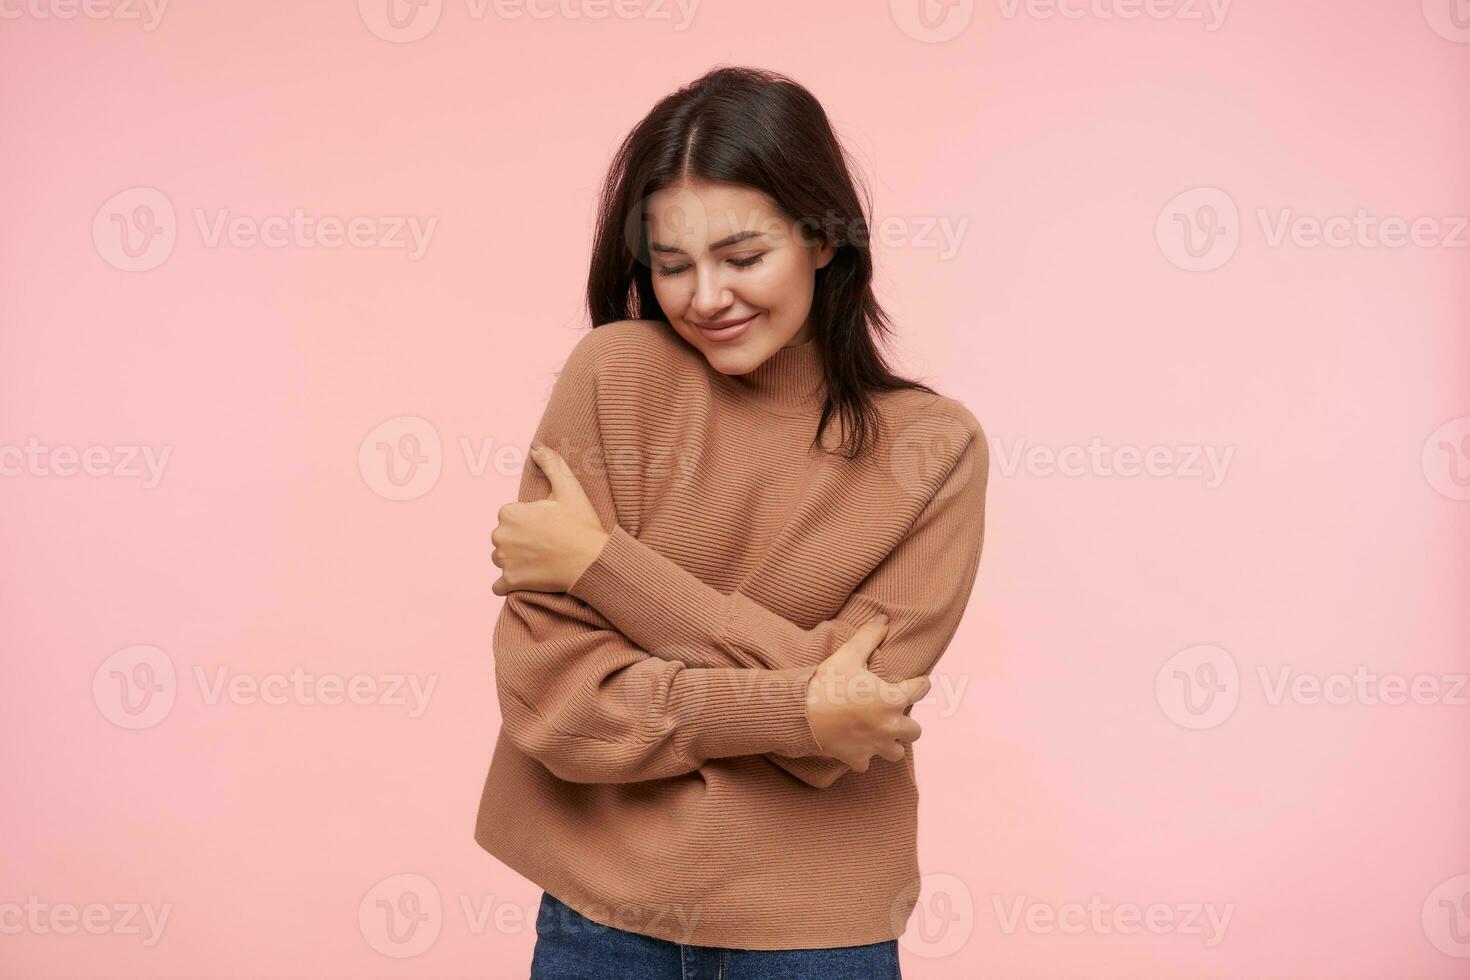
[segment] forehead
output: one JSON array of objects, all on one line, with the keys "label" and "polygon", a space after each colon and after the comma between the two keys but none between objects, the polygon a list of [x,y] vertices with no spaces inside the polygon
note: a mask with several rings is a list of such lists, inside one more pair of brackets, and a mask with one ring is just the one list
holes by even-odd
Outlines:
[{"label": "forehead", "polygon": [[742,231],[779,232],[784,226],[784,220],[767,195],[754,189],[737,185],[699,182],[679,184],[653,193],[644,201],[643,218],[648,224],[650,237],[661,243],[684,248],[703,245]]}]

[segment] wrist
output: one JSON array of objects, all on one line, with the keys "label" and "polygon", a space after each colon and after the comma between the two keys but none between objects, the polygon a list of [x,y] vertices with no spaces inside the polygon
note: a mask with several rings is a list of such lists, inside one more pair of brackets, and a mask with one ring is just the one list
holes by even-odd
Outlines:
[{"label": "wrist", "polygon": [[610,533],[600,528],[594,531],[589,531],[579,552],[579,556],[572,571],[571,580],[568,584],[568,592],[576,584],[601,555],[611,537]]},{"label": "wrist", "polygon": [[826,751],[821,746],[817,733],[815,714],[823,703],[819,688],[818,673],[815,669],[808,680],[805,699],[805,715],[809,732],[819,755],[826,756]]}]

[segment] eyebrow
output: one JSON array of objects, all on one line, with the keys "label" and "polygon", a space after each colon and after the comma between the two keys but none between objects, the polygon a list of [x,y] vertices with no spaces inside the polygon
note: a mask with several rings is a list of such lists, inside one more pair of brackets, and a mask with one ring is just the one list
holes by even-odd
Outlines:
[{"label": "eyebrow", "polygon": [[[710,246],[710,250],[717,250],[754,237],[761,237],[762,231],[749,230],[729,236],[714,243]],[[650,251],[663,253],[684,254],[684,250],[672,246],[650,241],[649,246]]]}]

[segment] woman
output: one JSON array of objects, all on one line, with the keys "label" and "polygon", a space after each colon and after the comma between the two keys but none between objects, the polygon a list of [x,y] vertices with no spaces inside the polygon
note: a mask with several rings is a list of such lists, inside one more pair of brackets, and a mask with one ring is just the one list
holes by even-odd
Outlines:
[{"label": "woman", "polygon": [[475,840],[543,889],[532,977],[897,978],[897,943],[919,894],[913,743],[921,729],[907,714],[959,624],[977,572],[989,460],[983,431],[965,406],[888,371],[874,344],[888,324],[873,295],[865,215],[824,110],[804,88],[775,73],[723,67],[661,100],[619,148],[603,193],[587,297],[594,328],[576,344],[553,388],[516,501],[501,508],[491,558],[503,573],[492,588],[506,599],[493,634],[502,724],[481,801]]}]

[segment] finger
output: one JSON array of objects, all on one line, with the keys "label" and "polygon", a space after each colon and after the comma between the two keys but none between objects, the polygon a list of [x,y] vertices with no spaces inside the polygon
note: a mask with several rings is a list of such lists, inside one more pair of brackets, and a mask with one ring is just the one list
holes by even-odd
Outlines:
[{"label": "finger", "polygon": [[905,703],[912,704],[922,699],[932,687],[929,676],[920,677],[912,678],[899,682],[897,686],[902,689]]},{"label": "finger", "polygon": [[911,718],[907,716],[902,716],[898,724],[894,725],[894,737],[901,742],[912,742],[917,740],[922,732],[922,726]]},{"label": "finger", "polygon": [[499,557],[498,547],[497,549],[492,549],[490,557],[492,563],[499,567],[503,567]]},{"label": "finger", "polygon": [[893,762],[900,762],[904,759],[905,753],[903,745],[896,741],[886,743],[879,751],[878,754],[887,760]]},{"label": "finger", "polygon": [[883,614],[879,614],[862,625],[844,645],[842,649],[848,653],[857,664],[866,664],[868,658],[881,642],[887,632],[887,617]]},{"label": "finger", "polygon": [[506,590],[504,587],[504,576],[496,579],[492,584],[492,591],[494,594],[503,596],[507,594]]},{"label": "finger", "polygon": [[543,445],[532,449],[531,456],[546,476],[551,485],[551,496],[559,500],[586,500],[586,495],[575,475],[561,455],[549,447]]}]

